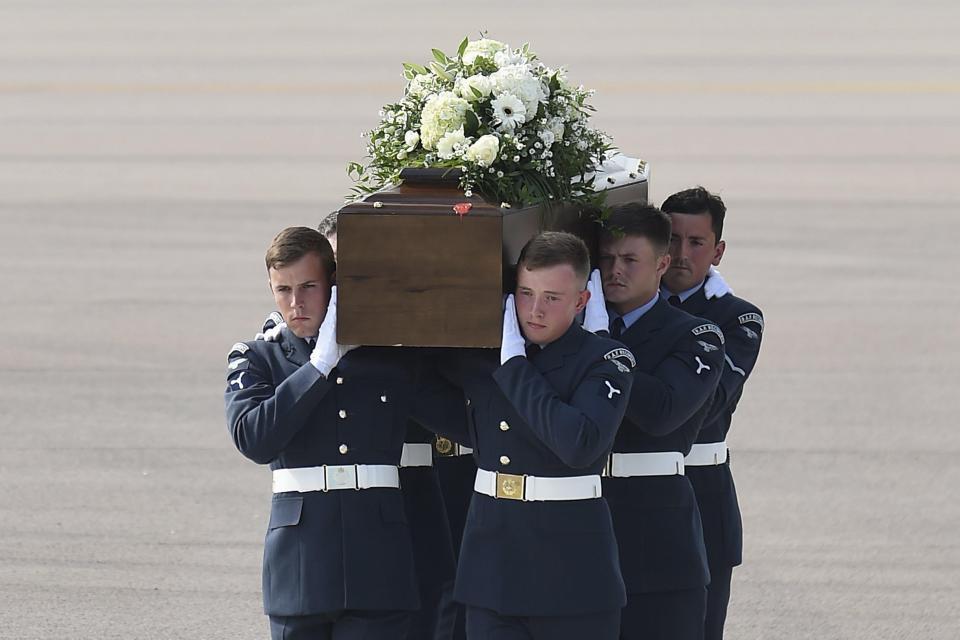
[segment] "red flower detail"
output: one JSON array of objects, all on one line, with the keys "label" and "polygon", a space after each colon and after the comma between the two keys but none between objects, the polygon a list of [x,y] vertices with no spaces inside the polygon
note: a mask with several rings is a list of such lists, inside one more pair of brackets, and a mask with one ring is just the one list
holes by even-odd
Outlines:
[{"label": "red flower detail", "polygon": [[472,209],[472,203],[466,202],[461,202],[453,205],[454,212],[462,218],[465,215]]}]

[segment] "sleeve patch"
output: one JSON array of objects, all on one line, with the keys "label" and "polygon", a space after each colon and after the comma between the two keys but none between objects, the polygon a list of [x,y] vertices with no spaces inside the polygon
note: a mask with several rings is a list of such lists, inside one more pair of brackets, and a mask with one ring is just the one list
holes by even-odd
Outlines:
[{"label": "sleeve patch", "polygon": [[632,369],[636,367],[636,361],[632,353],[627,348],[617,348],[608,352],[603,356],[605,360],[613,362],[622,373],[629,373]]},{"label": "sleeve patch", "polygon": [[757,313],[748,313],[739,316],[739,323],[742,325],[747,323],[752,322],[760,326],[761,330],[764,328],[764,323],[763,319],[761,315]]},{"label": "sleeve patch", "polygon": [[721,344],[725,344],[724,336],[720,328],[716,324],[710,323],[700,325],[692,329],[693,335],[698,336],[707,333],[714,333],[720,340]]},{"label": "sleeve patch", "polygon": [[236,353],[236,354],[243,355],[248,351],[250,347],[243,343],[238,343],[234,344],[228,354],[228,357]]},{"label": "sleeve patch", "polygon": [[236,370],[240,366],[248,362],[248,358],[239,358],[231,360],[228,364],[228,370]]},{"label": "sleeve patch", "polygon": [[613,382],[604,378],[599,386],[598,396],[602,397],[609,401],[612,405],[617,405],[623,396],[622,390]]},{"label": "sleeve patch", "polygon": [[272,311],[265,320],[262,328],[262,332],[265,332],[277,326],[283,322],[283,318],[281,314],[276,311]]}]

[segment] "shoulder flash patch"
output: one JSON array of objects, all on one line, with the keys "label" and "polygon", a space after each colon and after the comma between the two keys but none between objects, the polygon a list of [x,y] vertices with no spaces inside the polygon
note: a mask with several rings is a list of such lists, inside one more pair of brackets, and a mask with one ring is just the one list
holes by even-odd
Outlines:
[{"label": "shoulder flash patch", "polygon": [[[605,360],[612,361],[622,373],[629,373],[632,369],[636,367],[636,361],[632,353],[627,348],[617,348],[608,352],[603,356]],[[629,367],[623,362],[620,361],[622,360],[629,364]]]},{"label": "shoulder flash patch", "polygon": [[234,344],[228,354],[228,356],[232,355],[235,353],[244,354],[248,351],[250,347],[243,343],[238,343]]},{"label": "shoulder flash patch", "polygon": [[760,326],[761,330],[764,328],[764,324],[763,319],[761,315],[756,313],[748,313],[739,316],[739,321],[741,325],[746,323],[753,322]]},{"label": "shoulder flash patch", "polygon": [[700,325],[692,329],[693,335],[698,336],[707,333],[714,333],[719,337],[721,344],[725,344],[725,341],[723,333],[717,325],[712,323],[709,323]]}]

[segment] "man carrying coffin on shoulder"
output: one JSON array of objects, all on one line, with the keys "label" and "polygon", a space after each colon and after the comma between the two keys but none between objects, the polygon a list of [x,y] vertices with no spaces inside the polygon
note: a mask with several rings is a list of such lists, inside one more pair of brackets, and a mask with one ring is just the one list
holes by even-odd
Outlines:
[{"label": "man carrying coffin on shoulder", "polygon": [[265,254],[270,287],[285,324],[274,342],[262,340],[235,344],[229,354],[225,398],[228,429],[238,450],[258,464],[269,464],[273,472],[273,499],[264,552],[263,573],[264,606],[274,639],[394,639],[406,637],[413,613],[419,606],[409,527],[399,486],[398,466],[409,418],[466,436],[462,395],[428,375],[417,351],[389,348],[340,346],[336,339],[336,287],[332,287],[335,261],[329,242],[316,230],[294,226],[279,233]]},{"label": "man carrying coffin on shoulder", "polygon": [[636,357],[632,390],[603,481],[603,492],[609,501],[619,545],[621,565],[629,599],[623,612],[621,636],[624,640],[644,639],[685,640],[702,639],[706,596],[705,587],[709,579],[699,512],[691,484],[684,475],[684,456],[690,451],[710,404],[724,364],[723,335],[714,324],[672,307],[659,293],[660,280],[669,265],[670,219],[650,205],[628,204],[613,208],[601,237],[599,261],[604,291],[612,319],[610,335],[624,343]]},{"label": "man carrying coffin on shoulder", "polygon": [[[506,299],[500,353],[481,350],[455,353],[446,363],[448,376],[467,394],[469,442],[478,468],[460,552],[454,598],[466,604],[467,638],[550,640],[615,640],[625,595],[609,510],[601,492],[600,476],[630,395],[632,355],[617,342],[585,331],[574,319],[592,297],[587,288],[590,255],[582,240],[568,233],[544,232],[530,241],[519,257],[516,294]],[[593,303],[603,307],[599,288]]]}]

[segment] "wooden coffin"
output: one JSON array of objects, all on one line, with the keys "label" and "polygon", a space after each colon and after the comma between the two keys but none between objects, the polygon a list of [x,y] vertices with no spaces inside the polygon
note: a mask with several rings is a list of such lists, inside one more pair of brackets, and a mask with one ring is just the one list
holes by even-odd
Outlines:
[{"label": "wooden coffin", "polygon": [[[564,230],[583,236],[594,255],[598,225],[592,212],[581,212],[571,206],[509,208],[486,202],[478,196],[467,198],[457,185],[458,177],[442,170],[405,170],[401,184],[345,206],[339,211],[337,228],[338,340],[341,344],[464,347],[500,347],[503,296],[514,289],[516,262],[525,243],[543,230]],[[649,171],[643,162],[624,168],[597,174],[596,187],[606,187],[608,205],[647,200]],[[469,205],[469,211],[455,213],[454,205]]]}]

